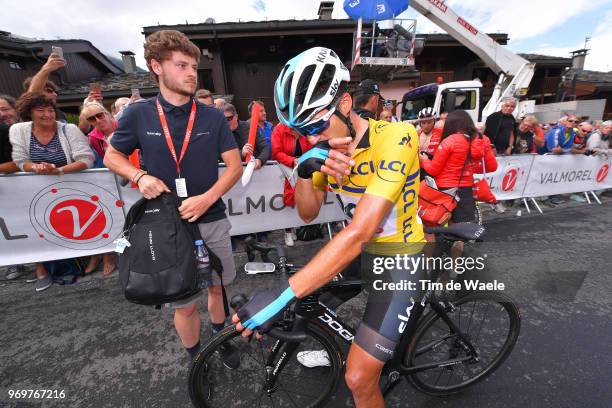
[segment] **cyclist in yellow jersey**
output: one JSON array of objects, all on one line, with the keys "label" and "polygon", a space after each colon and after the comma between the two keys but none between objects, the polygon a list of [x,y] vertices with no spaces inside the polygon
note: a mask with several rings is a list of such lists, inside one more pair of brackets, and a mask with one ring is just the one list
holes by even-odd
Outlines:
[{"label": "cyclist in yellow jersey", "polygon": [[370,242],[422,242],[424,238],[422,226],[417,213],[417,203],[419,183],[419,163],[415,158],[418,153],[418,137],[413,125],[400,122],[392,123],[370,120],[369,126],[352,153],[352,158],[355,162],[348,175],[340,183],[332,176],[317,171],[313,176],[313,187],[324,191],[328,186],[338,195],[346,215],[350,220],[358,202],[366,194],[380,197],[394,203],[387,215],[386,214]]},{"label": "cyclist in yellow jersey", "polygon": [[[417,215],[417,201],[419,181],[418,138],[413,127],[407,124],[370,121],[360,118],[352,109],[352,97],[345,89],[351,76],[334,51],[319,46],[305,51],[287,62],[276,81],[274,94],[278,117],[284,123],[308,138],[315,146],[300,158],[295,196],[298,213],[306,223],[316,219],[323,202],[326,184],[340,195],[346,213],[352,221],[317,253],[307,265],[277,288],[255,292],[232,320],[246,337],[256,331],[264,333],[292,302],[315,291],[348,267],[362,253],[362,245],[371,242],[393,242],[408,246],[421,245],[423,230]],[[377,408],[385,406],[378,381],[384,364],[393,354],[420,293],[416,291],[378,291],[370,289],[364,314],[348,354],[345,379],[352,393],[357,407]],[[391,282],[424,279],[423,270],[389,269],[383,276]]]}]

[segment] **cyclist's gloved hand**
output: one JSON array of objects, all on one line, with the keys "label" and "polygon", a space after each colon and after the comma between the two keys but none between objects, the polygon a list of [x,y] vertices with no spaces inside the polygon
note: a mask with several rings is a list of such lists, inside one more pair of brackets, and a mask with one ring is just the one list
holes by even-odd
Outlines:
[{"label": "cyclist's gloved hand", "polygon": [[288,282],[286,282],[278,288],[264,290],[255,292],[247,304],[241,307],[237,314],[244,328],[252,330],[258,329],[259,333],[267,331],[271,328],[274,321],[281,317],[284,311],[296,297]]},{"label": "cyclist's gloved hand", "polygon": [[329,155],[329,152],[331,148],[328,141],[321,141],[316,144],[299,158],[298,163],[297,171],[300,178],[308,179],[311,178],[314,172],[319,171],[324,164]]}]

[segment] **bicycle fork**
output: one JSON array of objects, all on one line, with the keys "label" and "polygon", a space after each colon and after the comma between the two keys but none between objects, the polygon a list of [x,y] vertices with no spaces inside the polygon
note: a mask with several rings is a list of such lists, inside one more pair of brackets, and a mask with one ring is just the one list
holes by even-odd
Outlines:
[{"label": "bicycle fork", "polygon": [[[280,340],[276,340],[268,357],[266,363],[266,371],[265,392],[272,395],[276,390],[276,382],[279,375],[287,363],[293,356],[300,343],[298,342],[284,342]],[[307,320],[301,316],[297,315],[296,314],[292,331],[299,332],[305,331]]]}]

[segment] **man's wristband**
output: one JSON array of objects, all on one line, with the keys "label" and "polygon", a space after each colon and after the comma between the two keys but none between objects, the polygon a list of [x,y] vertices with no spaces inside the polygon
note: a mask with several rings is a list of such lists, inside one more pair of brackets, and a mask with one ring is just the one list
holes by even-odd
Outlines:
[{"label": "man's wristband", "polygon": [[140,171],[140,172],[136,174],[132,181],[136,184],[137,184],[144,175],[147,175],[147,172],[145,171]]}]

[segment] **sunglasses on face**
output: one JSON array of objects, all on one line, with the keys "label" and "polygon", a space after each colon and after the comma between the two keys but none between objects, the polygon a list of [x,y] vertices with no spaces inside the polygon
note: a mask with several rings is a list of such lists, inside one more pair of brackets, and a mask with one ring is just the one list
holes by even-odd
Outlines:
[{"label": "sunglasses on face", "polygon": [[321,133],[329,128],[331,118],[337,108],[339,101],[334,105],[324,115],[318,118],[303,126],[294,128],[300,135],[305,136],[313,136]]},{"label": "sunglasses on face", "polygon": [[567,122],[574,123],[578,123],[578,120],[567,120]]},{"label": "sunglasses on face", "polygon": [[95,123],[97,119],[98,120],[102,120],[105,116],[105,114],[104,112],[100,112],[87,118],[87,121],[91,123]]},{"label": "sunglasses on face", "polygon": [[234,117],[234,115],[229,115],[231,116],[225,116],[225,117],[228,122],[232,120]]},{"label": "sunglasses on face", "polygon": [[203,99],[212,98],[212,95],[210,94],[206,94],[208,95],[201,95],[200,98]]}]

